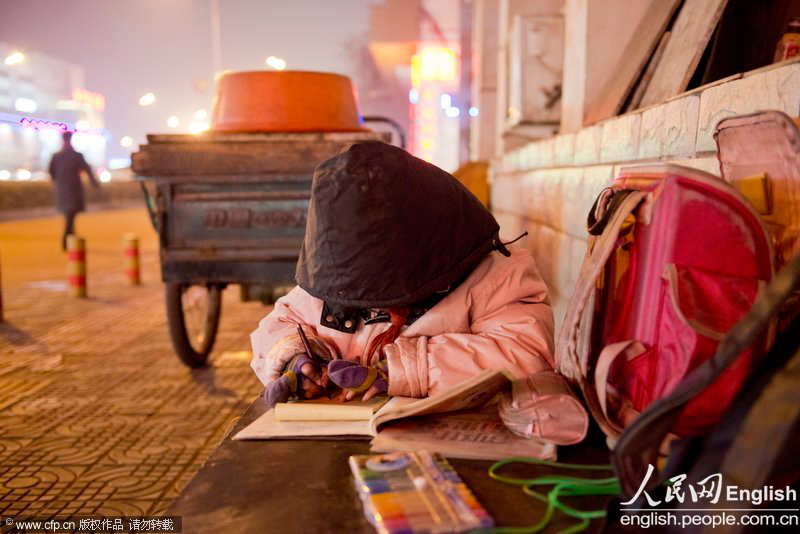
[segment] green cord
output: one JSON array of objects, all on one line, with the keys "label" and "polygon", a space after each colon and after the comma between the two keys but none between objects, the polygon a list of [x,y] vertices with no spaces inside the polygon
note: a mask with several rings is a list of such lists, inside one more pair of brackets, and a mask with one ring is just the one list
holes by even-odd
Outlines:
[{"label": "green cord", "polygon": [[[605,517],[606,513],[604,509],[592,510],[582,510],[574,508],[560,501],[559,497],[594,495],[618,495],[621,491],[618,478],[614,477],[596,479],[555,475],[543,476],[527,479],[510,477],[498,474],[499,470],[507,465],[517,463],[532,464],[564,469],[583,470],[612,471],[612,465],[589,465],[561,463],[526,457],[512,457],[497,462],[491,466],[488,472],[491,478],[507,484],[521,486],[524,494],[548,504],[544,514],[536,524],[525,527],[500,527],[478,531],[483,533],[502,534],[524,534],[540,532],[549,524],[556,509],[567,515],[581,521],[563,530],[558,534],[571,534],[583,531],[588,528],[591,519]],[[553,487],[546,495],[535,491],[533,486],[553,485]]]}]

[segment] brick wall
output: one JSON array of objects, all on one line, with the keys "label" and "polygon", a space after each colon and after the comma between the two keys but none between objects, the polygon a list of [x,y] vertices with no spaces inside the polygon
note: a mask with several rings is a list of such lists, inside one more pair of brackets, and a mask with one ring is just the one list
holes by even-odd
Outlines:
[{"label": "brick wall", "polygon": [[723,118],[765,109],[778,109],[792,116],[800,115],[800,63],[792,60],[758,70],[730,77],[675,97],[662,104],[643,109],[604,121],[571,134],[560,135],[525,145],[492,162],[490,174],[492,208],[501,226],[501,236],[512,238],[527,230],[526,246],[532,251],[543,277],[549,285],[558,324],[574,286],[586,246],[585,222],[587,213],[597,195],[613,178],[623,166],[642,163],[669,162],[696,168],[718,175],[719,170],[713,133],[718,122]]}]

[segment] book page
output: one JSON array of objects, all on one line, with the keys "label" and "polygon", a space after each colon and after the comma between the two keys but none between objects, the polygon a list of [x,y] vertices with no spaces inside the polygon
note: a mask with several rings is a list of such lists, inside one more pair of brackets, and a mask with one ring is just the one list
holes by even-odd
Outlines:
[{"label": "book page", "polygon": [[501,391],[510,386],[510,378],[502,371],[487,370],[449,390],[437,395],[408,402],[396,403],[390,402],[373,417],[372,424],[372,432],[376,435],[381,425],[393,420],[408,417],[430,414],[473,409],[483,407]]},{"label": "book page", "polygon": [[424,450],[440,453],[444,456],[454,458],[492,460],[497,460],[512,456],[526,456],[550,460],[556,460],[556,445],[537,439],[527,439],[515,435],[508,430],[498,416],[496,406],[487,406],[484,410],[431,415],[395,421],[383,427],[371,443],[371,451],[375,452]]},{"label": "book page", "polygon": [[366,421],[372,418],[373,414],[390,399],[385,396],[376,396],[368,401],[354,400],[345,402],[326,398],[279,403],[275,404],[275,418],[279,421]]},{"label": "book page", "polygon": [[370,424],[370,420],[354,421],[276,421],[274,410],[269,410],[235,435],[232,439],[236,440],[271,439],[333,438],[352,437],[368,439],[372,437]]}]

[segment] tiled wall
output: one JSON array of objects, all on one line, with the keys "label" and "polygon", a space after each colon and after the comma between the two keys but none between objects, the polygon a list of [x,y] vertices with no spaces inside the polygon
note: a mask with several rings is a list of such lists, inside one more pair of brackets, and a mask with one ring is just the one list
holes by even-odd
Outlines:
[{"label": "tiled wall", "polygon": [[727,78],[676,97],[662,104],[610,119],[579,131],[528,144],[493,162],[491,170],[491,204],[504,238],[512,238],[527,230],[529,234],[526,243],[536,259],[542,275],[549,285],[558,323],[575,283],[586,245],[585,217],[596,196],[625,165],[666,161],[696,168],[719,175],[713,135],[717,123],[723,118],[765,109],[778,109],[792,116],[800,115],[800,63],[794,60],[783,63]]}]

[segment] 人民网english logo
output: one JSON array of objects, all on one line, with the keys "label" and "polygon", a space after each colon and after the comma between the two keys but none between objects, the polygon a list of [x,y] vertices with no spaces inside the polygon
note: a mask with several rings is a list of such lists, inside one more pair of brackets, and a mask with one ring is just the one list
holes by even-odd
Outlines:
[{"label": "\u4eba\u6c11\u7f51english logo", "polygon": [[636,492],[631,498],[621,503],[620,523],[645,528],[653,526],[678,526],[684,528],[692,526],[731,526],[735,525],[771,527],[800,526],[800,519],[797,490],[789,486],[781,487],[769,485],[753,488],[747,488],[725,482],[721,473],[713,473],[694,483],[687,483],[687,474],[681,474],[671,477],[662,485],[654,486],[650,483],[655,471],[654,465],[648,465],[648,470]]},{"label": "\u4eba\u6c11\u7f51english logo", "polygon": [[655,507],[665,503],[677,502],[682,505],[688,497],[693,504],[718,504],[722,499],[730,503],[741,502],[757,507],[766,502],[778,502],[797,501],[797,491],[789,486],[782,488],[777,488],[771,485],[753,489],[743,488],[736,485],[723,483],[723,478],[721,473],[710,474],[695,484],[685,484],[687,474],[680,474],[669,478],[665,486],[665,494],[663,500],[658,500],[651,496],[646,489],[655,470],[654,465],[648,465],[648,470],[635,495],[627,501],[621,503],[623,507],[632,505],[644,497],[649,506]]}]

